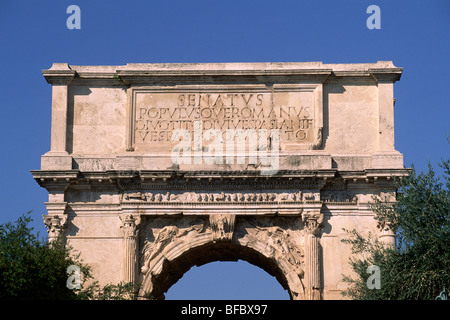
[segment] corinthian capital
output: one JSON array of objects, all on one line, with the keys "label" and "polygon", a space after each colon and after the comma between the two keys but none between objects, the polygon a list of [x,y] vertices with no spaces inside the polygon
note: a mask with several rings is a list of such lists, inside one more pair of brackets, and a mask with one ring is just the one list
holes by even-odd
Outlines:
[{"label": "corinthian capital", "polygon": [[141,220],[139,215],[127,214],[120,216],[122,223],[121,227],[124,237],[128,238],[129,237],[136,237],[137,233],[137,228],[140,223]]},{"label": "corinthian capital", "polygon": [[302,214],[302,221],[305,227],[306,232],[315,236],[318,236],[323,222],[324,217],[323,213],[319,212],[305,212],[303,213]]},{"label": "corinthian capital", "polygon": [[50,242],[56,240],[62,232],[66,227],[67,223],[67,214],[54,214],[50,215],[43,215],[44,224],[46,225],[48,233],[48,237]]},{"label": "corinthian capital", "polygon": [[56,240],[62,233],[67,226],[67,222],[68,216],[65,212],[67,206],[67,202],[45,202],[48,214],[43,216],[44,224],[46,225],[48,233],[48,238],[49,242]]}]

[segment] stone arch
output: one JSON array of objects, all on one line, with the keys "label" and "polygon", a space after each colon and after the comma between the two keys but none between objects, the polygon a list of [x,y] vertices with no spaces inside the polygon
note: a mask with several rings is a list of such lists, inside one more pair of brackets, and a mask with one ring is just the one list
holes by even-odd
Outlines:
[{"label": "stone arch", "polygon": [[150,293],[155,299],[163,299],[165,292],[183,276],[187,271],[193,267],[216,261],[232,261],[243,260],[261,268],[271,275],[275,277],[282,287],[288,291],[290,298],[296,300],[305,298],[305,287],[303,283],[304,273],[304,265],[303,256],[304,250],[301,246],[297,246],[296,250],[299,254],[295,259],[280,247],[287,244],[278,240],[279,246],[271,246],[265,238],[250,237],[247,233],[238,230],[230,240],[215,240],[211,229],[208,225],[203,232],[186,233],[180,237],[174,236],[159,253],[144,262],[141,266],[142,287],[139,293],[140,298]]}]

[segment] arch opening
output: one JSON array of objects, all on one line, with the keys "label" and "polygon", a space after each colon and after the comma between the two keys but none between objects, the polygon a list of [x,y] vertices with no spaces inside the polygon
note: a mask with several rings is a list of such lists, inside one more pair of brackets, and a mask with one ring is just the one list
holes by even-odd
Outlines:
[{"label": "arch opening", "polygon": [[283,288],[276,278],[270,275],[265,271],[259,267],[242,260],[237,261],[216,261],[200,266],[194,266],[190,269],[174,284],[169,289],[165,294],[165,300],[250,300],[290,300],[288,291]]},{"label": "arch opening", "polygon": [[221,261],[237,261],[242,260],[262,269],[270,275],[274,277],[284,290],[287,290],[290,299],[293,299],[292,293],[289,287],[287,278],[274,260],[268,258],[259,252],[249,247],[240,245],[231,241],[209,242],[200,246],[194,247],[187,250],[173,260],[164,259],[161,271],[157,274],[147,275],[147,279],[144,279],[144,286],[143,291],[149,293],[156,299],[165,299],[165,293],[189,271],[193,266],[201,266],[212,262]]}]

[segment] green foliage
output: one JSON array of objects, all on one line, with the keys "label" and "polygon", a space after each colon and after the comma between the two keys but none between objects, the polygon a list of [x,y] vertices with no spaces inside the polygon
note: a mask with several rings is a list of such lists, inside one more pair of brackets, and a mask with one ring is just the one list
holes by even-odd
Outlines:
[{"label": "green foliage", "polygon": [[[66,245],[59,239],[50,244],[33,233],[33,229],[28,226],[32,220],[29,211],[13,223],[9,222],[0,226],[0,299],[17,300],[34,299],[32,300],[51,299],[67,300],[78,299],[121,300],[134,298],[138,289],[137,285],[130,283],[122,283],[100,287],[97,282],[92,282],[92,277],[89,266],[83,265],[79,260],[79,255],[71,255],[71,248]],[[67,284],[68,277],[67,268],[72,265],[79,266],[81,277],[81,289],[68,289]]]},{"label": "green foliage", "polygon": [[[4,299],[72,299],[76,297],[74,292],[70,290],[66,287],[66,281],[67,277],[66,270],[69,265],[78,264],[69,255],[68,250],[58,241],[51,246],[32,232],[33,229],[28,226],[31,221],[30,213],[22,215],[15,223],[8,222],[0,226],[0,297]],[[80,265],[80,267],[88,274],[86,269]]]},{"label": "green foliage", "polygon": [[[380,227],[388,226],[397,233],[397,248],[390,248],[374,239],[370,234],[368,238],[362,237],[358,232],[345,230],[352,236],[343,242],[351,243],[353,251],[358,256],[351,258],[350,263],[357,279],[346,276],[342,279],[351,285],[343,294],[354,299],[434,299],[444,287],[449,288],[450,281],[450,160],[442,162],[445,184],[436,176],[431,164],[428,168],[428,172],[416,174],[414,168],[409,176],[395,181],[398,190],[396,203],[391,203],[383,199],[374,199],[373,208]],[[367,268],[370,264],[380,266],[381,274],[381,289],[369,289],[366,284],[368,277]]]},{"label": "green foliage", "polygon": [[78,298],[84,300],[130,300],[135,298],[138,291],[140,287],[139,284],[129,283],[109,284],[102,287],[98,286],[98,282],[95,282],[84,289],[79,290],[78,294]]}]

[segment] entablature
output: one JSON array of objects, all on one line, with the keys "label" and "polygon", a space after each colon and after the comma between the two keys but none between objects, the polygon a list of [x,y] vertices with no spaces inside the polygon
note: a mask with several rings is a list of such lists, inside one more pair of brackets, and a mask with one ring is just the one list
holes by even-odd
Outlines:
[{"label": "entablature", "polygon": [[269,176],[261,176],[259,171],[192,171],[162,170],[158,171],[150,170],[111,170],[99,172],[83,172],[79,170],[54,171],[36,170],[31,171],[33,177],[41,187],[54,189],[59,187],[65,189],[70,187],[81,188],[88,186],[111,188],[121,191],[132,190],[136,191],[165,189],[172,190],[199,190],[203,189],[214,190],[237,190],[241,189],[252,190],[275,189],[315,189],[334,190],[345,189],[348,183],[369,183],[377,186],[394,187],[392,178],[406,176],[410,173],[410,169],[368,169],[360,171],[339,171],[331,168],[330,170],[283,170]]}]

